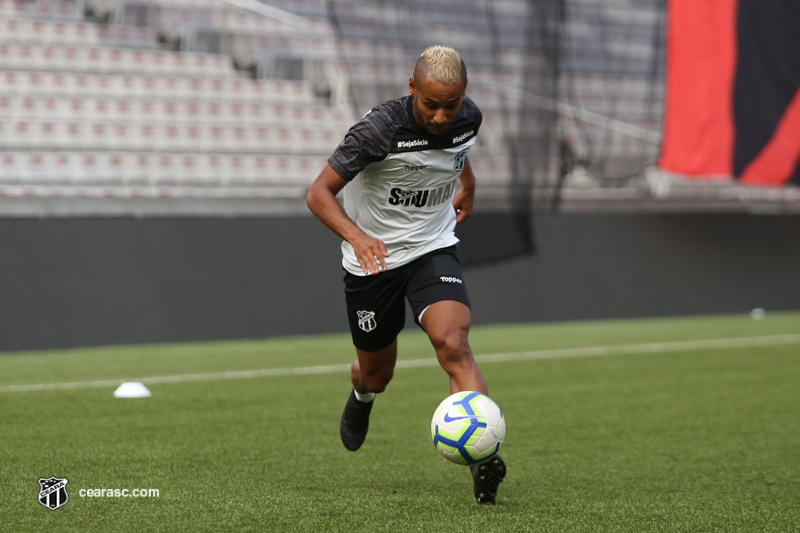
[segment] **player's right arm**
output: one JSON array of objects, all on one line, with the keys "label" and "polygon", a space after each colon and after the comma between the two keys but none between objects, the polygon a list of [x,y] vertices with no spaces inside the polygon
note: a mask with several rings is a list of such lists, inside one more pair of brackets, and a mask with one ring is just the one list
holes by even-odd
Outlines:
[{"label": "player's right arm", "polygon": [[387,269],[385,258],[389,256],[384,242],[369,236],[350,219],[336,198],[337,194],[349,183],[337,173],[330,165],[326,164],[322,171],[310,187],[307,196],[307,204],[312,213],[320,219],[324,224],[352,246],[363,271],[367,275],[376,274]]}]

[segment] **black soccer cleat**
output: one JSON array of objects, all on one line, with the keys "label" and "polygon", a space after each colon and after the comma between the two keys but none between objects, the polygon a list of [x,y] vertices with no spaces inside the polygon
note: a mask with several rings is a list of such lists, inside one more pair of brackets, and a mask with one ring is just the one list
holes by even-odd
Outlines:
[{"label": "black soccer cleat", "polygon": [[506,467],[505,463],[500,456],[496,455],[484,462],[470,466],[473,479],[474,491],[474,496],[479,504],[483,504],[488,503],[495,504],[497,491],[506,474]]},{"label": "black soccer cleat", "polygon": [[360,448],[365,440],[368,431],[370,414],[374,401],[366,403],[358,400],[355,395],[355,392],[351,390],[350,396],[343,412],[340,425],[340,433],[341,439],[345,447],[351,451],[355,451]]}]

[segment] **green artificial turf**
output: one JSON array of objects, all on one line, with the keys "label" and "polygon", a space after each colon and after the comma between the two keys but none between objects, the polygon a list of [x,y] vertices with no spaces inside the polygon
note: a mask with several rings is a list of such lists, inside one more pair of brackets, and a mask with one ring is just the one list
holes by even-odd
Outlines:
[{"label": "green artificial turf", "polygon": [[[195,374],[350,363],[353,349],[346,335],[249,341],[105,348],[0,355],[0,531],[527,531],[800,531],[800,343],[673,350],[664,352],[482,363],[493,397],[504,410],[508,434],[501,452],[510,469],[495,506],[478,506],[472,498],[469,471],[438,456],[430,441],[430,416],[449,391],[447,376],[436,366],[398,368],[388,390],[377,398],[367,441],[359,452],[346,452],[338,438],[338,420],[349,390],[348,374],[334,366],[331,373],[149,384],[151,399],[113,399],[114,386],[85,382]],[[800,313],[770,313],[763,321],[737,316],[480,327],[470,337],[476,355],[800,333]],[[39,477],[68,477],[69,503],[53,512],[37,503]],[[400,337],[401,361],[433,358],[425,336],[411,330]],[[80,489],[156,488],[161,495],[147,498],[80,497]],[[61,390],[16,390],[8,386],[84,381],[79,388]]]}]

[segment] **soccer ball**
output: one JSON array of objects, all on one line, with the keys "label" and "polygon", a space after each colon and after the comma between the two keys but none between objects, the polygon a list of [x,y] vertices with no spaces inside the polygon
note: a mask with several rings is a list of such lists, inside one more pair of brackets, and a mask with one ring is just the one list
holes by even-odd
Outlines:
[{"label": "soccer ball", "polygon": [[431,432],[434,445],[443,456],[456,464],[469,465],[484,461],[497,453],[505,436],[505,423],[502,411],[492,399],[482,393],[471,391],[462,391],[448,397],[439,405],[434,413],[431,424]]}]

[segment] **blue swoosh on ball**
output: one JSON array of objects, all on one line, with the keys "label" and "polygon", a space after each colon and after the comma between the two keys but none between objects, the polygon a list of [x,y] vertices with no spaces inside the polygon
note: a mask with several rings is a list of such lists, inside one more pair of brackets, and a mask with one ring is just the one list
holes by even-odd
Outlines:
[{"label": "blue swoosh on ball", "polygon": [[448,412],[444,416],[444,421],[449,423],[450,422],[458,420],[479,418],[475,415],[470,416],[450,417]]}]

